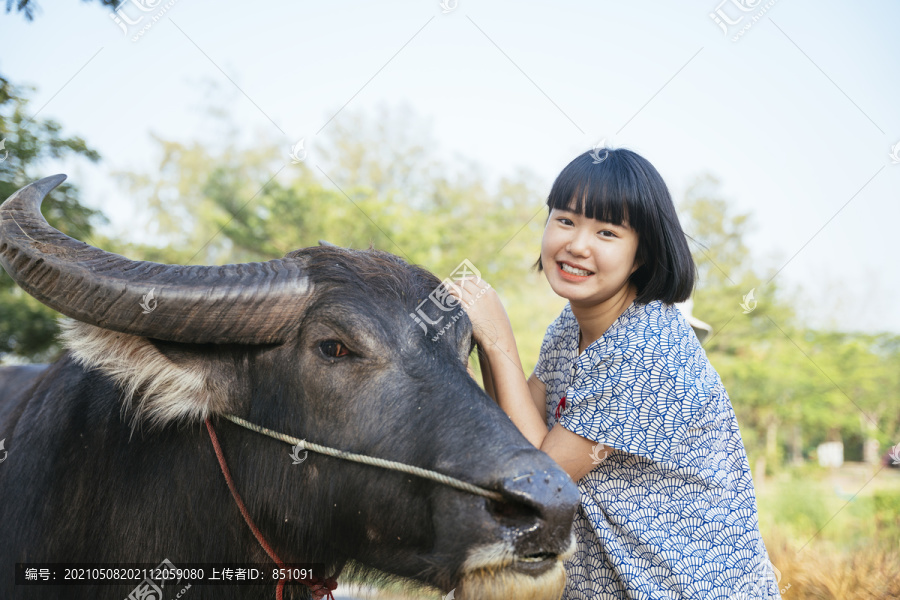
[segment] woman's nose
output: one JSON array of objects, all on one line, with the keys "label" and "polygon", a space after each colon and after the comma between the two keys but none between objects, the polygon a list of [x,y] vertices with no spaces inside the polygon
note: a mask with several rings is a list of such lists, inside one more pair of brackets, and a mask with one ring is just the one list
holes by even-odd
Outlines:
[{"label": "woman's nose", "polygon": [[566,247],[568,252],[575,256],[586,256],[590,253],[589,245],[589,241],[586,233],[579,231],[575,231],[569,241]]}]

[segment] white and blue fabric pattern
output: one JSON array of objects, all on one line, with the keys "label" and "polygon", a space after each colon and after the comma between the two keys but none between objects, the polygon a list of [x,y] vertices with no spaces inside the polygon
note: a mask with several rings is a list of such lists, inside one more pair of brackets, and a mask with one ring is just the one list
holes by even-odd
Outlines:
[{"label": "white and blue fabric pattern", "polygon": [[557,423],[582,437],[612,447],[605,457],[595,448],[596,467],[578,482],[583,499],[575,520],[577,551],[566,564],[567,578],[564,600],[716,600],[749,600],[781,598],[759,529],[756,500],[749,466],[733,407],[720,379],[679,308],[655,300],[647,304],[632,304],[603,335],[579,355],[579,326],[568,304],[547,330],[534,374],[546,385],[548,429]]}]

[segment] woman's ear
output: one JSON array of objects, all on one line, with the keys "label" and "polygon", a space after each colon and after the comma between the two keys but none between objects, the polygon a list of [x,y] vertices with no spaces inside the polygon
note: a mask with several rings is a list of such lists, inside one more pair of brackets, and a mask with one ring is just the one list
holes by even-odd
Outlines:
[{"label": "woman's ear", "polygon": [[640,237],[638,240],[638,248],[636,249],[634,261],[631,270],[630,274],[634,274],[640,267],[644,266],[645,262],[645,257],[640,244]]},{"label": "woman's ear", "polygon": [[636,256],[633,265],[631,269],[630,274],[634,274],[642,265],[643,267],[643,261]]}]

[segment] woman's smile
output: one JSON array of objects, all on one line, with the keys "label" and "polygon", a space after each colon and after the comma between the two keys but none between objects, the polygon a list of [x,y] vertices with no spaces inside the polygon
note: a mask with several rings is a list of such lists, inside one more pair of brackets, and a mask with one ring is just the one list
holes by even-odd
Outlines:
[{"label": "woman's smile", "polygon": [[568,281],[584,281],[595,273],[585,268],[570,262],[564,261],[559,261],[557,264],[561,276]]}]

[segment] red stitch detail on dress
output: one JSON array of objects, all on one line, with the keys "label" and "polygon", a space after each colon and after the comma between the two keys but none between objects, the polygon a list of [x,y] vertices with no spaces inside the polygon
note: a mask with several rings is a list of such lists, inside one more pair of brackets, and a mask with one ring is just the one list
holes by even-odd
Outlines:
[{"label": "red stitch detail on dress", "polygon": [[561,412],[565,410],[566,406],[566,398],[567,397],[563,396],[557,405],[555,412],[555,417],[558,422],[561,416]]}]

